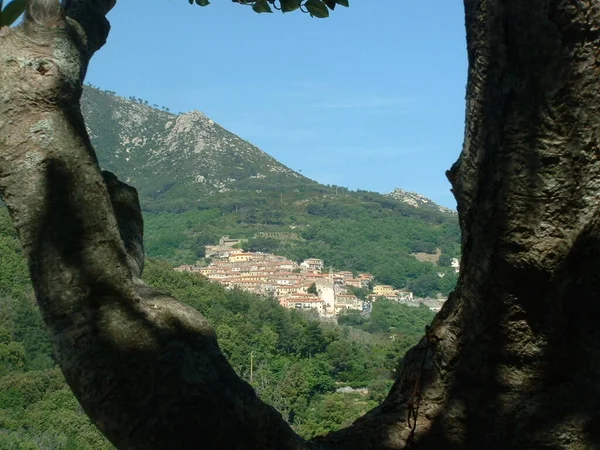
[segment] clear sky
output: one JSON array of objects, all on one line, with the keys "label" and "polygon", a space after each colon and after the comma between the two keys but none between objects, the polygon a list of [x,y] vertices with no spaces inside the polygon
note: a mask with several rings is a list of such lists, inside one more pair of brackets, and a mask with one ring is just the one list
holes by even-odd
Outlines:
[{"label": "clear sky", "polygon": [[445,174],[460,152],[464,129],[466,70],[466,49],[462,1],[456,0],[350,0],[351,8],[338,7],[328,19],[314,19],[303,13],[255,14],[250,8],[224,0],[215,0],[206,8],[189,5],[187,0],[119,0],[110,15],[112,30],[107,44],[93,59],[87,77],[88,82],[126,97],[135,96],[178,112],[200,110],[229,130],[246,139],[290,167],[319,182],[387,193],[397,187],[421,193],[446,206],[456,207]]}]

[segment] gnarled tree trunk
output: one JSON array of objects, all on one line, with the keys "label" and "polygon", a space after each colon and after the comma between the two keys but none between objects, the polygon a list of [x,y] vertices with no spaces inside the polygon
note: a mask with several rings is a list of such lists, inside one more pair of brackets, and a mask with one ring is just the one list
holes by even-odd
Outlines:
[{"label": "gnarled tree trunk", "polygon": [[600,449],[600,331],[595,322],[600,316],[600,277],[596,275],[600,246],[600,7],[596,1],[538,0],[465,0],[469,67],[466,135],[462,154],[449,173],[457,200],[463,237],[462,269],[458,286],[421,341],[401,362],[401,375],[384,403],[349,428],[306,443],[296,436],[273,409],[258,400],[250,387],[236,376],[219,351],[211,326],[196,312],[148,288],[139,279],[143,265],[141,218],[135,193],[109,174],[102,177],[79,110],[81,85],[89,57],[102,45],[108,31],[104,16],[115,0],[71,0],[66,13],[74,20],[64,19],[54,0],[33,0],[26,22],[20,29],[0,31],[0,193],[8,206],[27,255],[37,297],[64,375],[89,416],[119,449],[243,448],[274,449],[326,448],[353,449]]},{"label": "gnarled tree trunk", "polygon": [[[460,158],[448,173],[457,200],[462,234],[462,268],[457,288],[433,323],[426,340],[408,354],[403,363],[401,376],[383,405],[349,429],[330,437],[341,443],[353,437],[358,443],[363,435],[363,448],[403,448],[407,439],[412,449],[600,449],[600,331],[596,322],[600,316],[600,278],[598,271],[600,248],[600,3],[593,1],[531,0],[465,0],[469,69],[465,144]],[[420,399],[416,427],[400,425],[403,414],[410,415]],[[379,434],[379,446],[371,430]]]},{"label": "gnarled tree trunk", "polygon": [[237,376],[219,350],[212,327],[197,311],[151,289],[139,279],[143,265],[142,226],[137,194],[109,173],[102,175],[84,125],[79,104],[86,65],[93,52],[102,45],[109,29],[104,16],[115,3],[109,0],[71,0],[68,21],[55,0],[32,0],[22,27],[2,30],[0,40],[0,191],[18,231],[28,262],[38,303],[50,333],[55,355],[68,383],[89,417],[118,449],[166,449],[307,448],[275,410],[259,400],[251,387]]}]

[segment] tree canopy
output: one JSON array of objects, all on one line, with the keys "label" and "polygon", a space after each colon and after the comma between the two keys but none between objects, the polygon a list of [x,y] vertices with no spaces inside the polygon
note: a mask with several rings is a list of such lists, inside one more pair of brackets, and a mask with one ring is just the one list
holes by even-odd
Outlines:
[{"label": "tree canopy", "polygon": [[[311,17],[321,18],[325,18],[329,16],[329,10],[334,10],[337,5],[349,7],[349,0],[233,0],[233,2],[251,6],[256,13],[272,13],[273,9],[281,11],[283,13],[292,12],[298,10],[310,14]],[[188,0],[190,4],[196,4],[200,6],[206,6],[210,4],[209,0]]]}]

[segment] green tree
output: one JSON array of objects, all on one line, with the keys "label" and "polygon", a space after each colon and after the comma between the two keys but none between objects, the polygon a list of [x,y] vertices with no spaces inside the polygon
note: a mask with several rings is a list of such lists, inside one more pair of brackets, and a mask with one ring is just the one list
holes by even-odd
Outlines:
[{"label": "green tree", "polygon": [[451,266],[452,258],[448,255],[444,253],[442,253],[439,258],[438,261],[438,265],[442,267],[449,267]]},{"label": "green tree", "polygon": [[338,315],[338,324],[342,325],[357,326],[357,327],[362,325],[365,323],[365,319],[358,310],[347,309],[342,312]]}]

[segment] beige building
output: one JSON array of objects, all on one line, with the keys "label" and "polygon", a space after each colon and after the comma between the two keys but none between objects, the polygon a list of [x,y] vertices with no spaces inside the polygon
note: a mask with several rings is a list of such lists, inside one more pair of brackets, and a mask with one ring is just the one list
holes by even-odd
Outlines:
[{"label": "beige building", "polygon": [[281,298],[279,302],[281,306],[286,308],[305,309],[313,309],[317,311],[321,316],[324,312],[324,302],[318,297],[309,294],[303,293],[296,293],[289,296]]},{"label": "beige building", "polygon": [[336,272],[345,280],[352,279],[353,277],[353,273],[350,271],[339,271],[341,272]]},{"label": "beige building", "polygon": [[324,266],[324,261],[320,259],[316,258],[309,258],[305,260],[299,266],[304,267],[311,271],[320,272],[323,270]]},{"label": "beige building", "polygon": [[350,294],[339,294],[335,296],[335,303],[334,307],[336,315],[342,311],[350,309],[355,310],[362,310],[362,301],[354,295]]},{"label": "beige building", "polygon": [[302,285],[296,284],[297,285],[281,286],[277,286],[275,292],[277,297],[282,297],[301,292],[304,292],[304,288]]},{"label": "beige building", "polygon": [[214,257],[228,257],[230,254],[233,247],[241,243],[241,239],[232,239],[228,236],[223,236],[219,241],[219,245],[209,245],[205,246],[205,255],[207,258]]},{"label": "beige building", "polygon": [[237,262],[247,262],[252,260],[253,259],[253,255],[249,253],[240,253],[238,254],[234,254],[229,256],[228,261],[232,263]]},{"label": "beige building", "polygon": [[395,293],[393,287],[389,285],[375,285],[373,289],[374,294],[378,296],[388,297],[389,296],[395,296]]},{"label": "beige building", "polygon": [[356,279],[352,278],[350,279],[345,279],[344,281],[344,285],[350,286],[358,288],[363,288],[364,286],[364,281],[360,279]]}]

